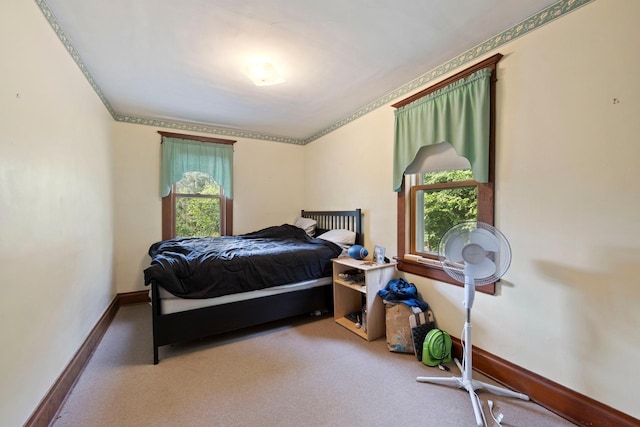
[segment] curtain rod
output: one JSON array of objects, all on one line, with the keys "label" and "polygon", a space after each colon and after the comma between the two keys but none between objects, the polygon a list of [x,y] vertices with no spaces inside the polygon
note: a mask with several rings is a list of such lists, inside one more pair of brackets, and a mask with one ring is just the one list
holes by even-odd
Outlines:
[{"label": "curtain rod", "polygon": [[236,140],[230,140],[218,138],[199,136],[190,135],[175,133],[160,131],[156,131],[162,136],[172,138],[184,139],[210,143],[224,144],[231,145],[235,144]]},{"label": "curtain rod", "polygon": [[[490,68],[494,71],[497,63],[503,56],[502,54],[498,53],[457,73],[454,75],[421,91],[414,94],[392,105],[393,108],[399,108],[430,94],[456,81],[466,77],[483,68]],[[492,73],[492,81],[495,77],[495,72]]]}]

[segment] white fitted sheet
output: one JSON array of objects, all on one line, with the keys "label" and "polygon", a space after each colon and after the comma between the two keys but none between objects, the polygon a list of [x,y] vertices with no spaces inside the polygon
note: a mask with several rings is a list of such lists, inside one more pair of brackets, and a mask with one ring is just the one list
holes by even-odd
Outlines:
[{"label": "white fitted sheet", "polygon": [[222,296],[220,297],[201,299],[187,299],[179,298],[159,286],[159,294],[161,301],[161,313],[167,314],[191,310],[206,307],[268,296],[312,288],[325,285],[332,283],[332,277],[323,278],[290,284],[267,288],[259,290]]}]

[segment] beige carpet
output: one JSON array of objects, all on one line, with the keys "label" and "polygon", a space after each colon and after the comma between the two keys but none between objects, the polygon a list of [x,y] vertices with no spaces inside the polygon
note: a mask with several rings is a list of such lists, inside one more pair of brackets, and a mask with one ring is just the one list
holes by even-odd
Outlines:
[{"label": "beige carpet", "polygon": [[[336,324],[328,317],[313,321],[301,318],[191,343],[160,348],[160,365],[152,365],[151,316],[148,304],[121,308],[78,382],[59,413],[53,426],[410,426],[475,426],[475,420],[468,394],[462,389],[416,382],[416,376],[451,375],[419,363],[413,355],[389,353],[383,339],[368,343]],[[531,402],[494,396],[487,392],[480,392],[488,427],[495,425],[488,410],[487,399],[495,402],[494,413],[504,413],[503,426],[569,426],[574,425]],[[460,375],[452,362],[452,374]],[[475,379],[487,380],[477,375]]]}]

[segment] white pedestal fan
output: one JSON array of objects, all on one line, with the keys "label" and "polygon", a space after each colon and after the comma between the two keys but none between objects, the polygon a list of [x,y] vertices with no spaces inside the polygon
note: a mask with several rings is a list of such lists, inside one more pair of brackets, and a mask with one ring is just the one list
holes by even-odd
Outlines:
[{"label": "white pedestal fan", "polygon": [[439,246],[439,259],[444,270],[454,279],[464,284],[466,317],[463,336],[463,361],[462,365],[456,360],[457,365],[462,373],[462,377],[417,377],[417,381],[454,386],[466,389],[470,396],[476,420],[478,427],[484,425],[479,399],[474,390],[485,389],[496,395],[518,398],[524,400],[530,400],[527,395],[472,379],[472,347],[471,324],[471,309],[474,301],[475,287],[493,283],[503,276],[509,267],[511,259],[511,250],[508,242],[503,234],[498,230],[490,225],[480,222],[464,222],[449,229],[442,237]]}]

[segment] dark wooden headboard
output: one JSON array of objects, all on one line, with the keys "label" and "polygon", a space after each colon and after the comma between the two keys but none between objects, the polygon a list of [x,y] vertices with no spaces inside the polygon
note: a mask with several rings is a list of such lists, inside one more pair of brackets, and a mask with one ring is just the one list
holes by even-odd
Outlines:
[{"label": "dark wooden headboard", "polygon": [[317,222],[317,228],[330,230],[331,229],[347,229],[356,232],[356,244],[363,245],[364,241],[364,237],[362,227],[361,209],[357,209],[350,211],[311,211],[301,210],[301,217],[310,218]]}]

